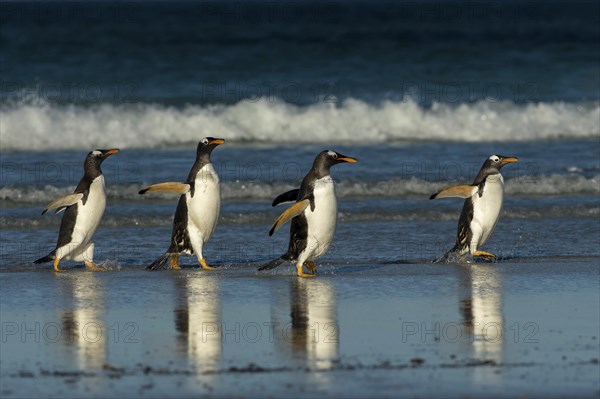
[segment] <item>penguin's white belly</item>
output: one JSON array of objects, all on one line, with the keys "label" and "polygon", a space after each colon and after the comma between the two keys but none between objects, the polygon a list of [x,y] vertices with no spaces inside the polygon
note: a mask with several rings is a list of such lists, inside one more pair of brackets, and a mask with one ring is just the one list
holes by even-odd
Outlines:
[{"label": "penguin's white belly", "polygon": [[89,193],[85,205],[81,200],[77,202],[77,213],[76,220],[71,237],[70,243],[62,247],[57,249],[57,254],[60,259],[64,257],[68,260],[81,260],[81,253],[86,250],[89,244],[93,242],[93,236],[102,218],[105,209],[106,201],[104,178],[102,175],[92,181],[89,189]]},{"label": "penguin's white belly", "polygon": [[188,208],[188,229],[191,238],[196,235],[201,239],[203,243],[207,242],[214,231],[218,220],[220,209],[220,193],[219,178],[211,164],[208,164],[201,169],[196,178],[195,183],[195,188],[193,198],[190,192],[186,193],[186,197]]},{"label": "penguin's white belly", "polygon": [[501,175],[495,175],[487,178],[484,188],[482,197],[477,192],[473,197],[473,218],[472,222],[480,233],[480,238],[474,235],[473,239],[478,241],[479,246],[483,245],[487,240],[493,231],[499,218],[503,203],[503,179]]},{"label": "penguin's white belly", "polygon": [[308,251],[307,255],[307,259],[315,259],[323,255],[327,250],[332,242],[336,227],[337,221],[337,204],[334,187],[333,179],[329,176],[315,181],[314,190],[314,212],[309,205],[304,212],[307,222],[308,230],[306,251]]}]

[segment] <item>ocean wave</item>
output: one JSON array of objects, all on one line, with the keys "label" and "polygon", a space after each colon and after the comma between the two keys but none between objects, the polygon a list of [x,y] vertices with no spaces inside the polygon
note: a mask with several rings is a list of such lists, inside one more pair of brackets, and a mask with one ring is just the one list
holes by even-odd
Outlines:
[{"label": "ocean wave", "polygon": [[237,142],[278,143],[334,143],[439,140],[464,142],[544,140],[562,138],[587,138],[600,136],[600,103],[541,103],[521,104],[485,101],[457,104],[434,103],[431,107],[423,108],[411,99],[373,104],[357,99],[349,99],[339,103],[321,103],[305,106],[294,105],[277,100],[262,99],[256,102],[244,101],[231,105],[189,105],[179,108],[155,104],[133,104],[125,105],[99,104],[91,106],[64,105],[25,102],[2,105],[0,109],[2,151],[26,151],[75,150],[106,147],[135,148],[158,148],[194,143],[203,135],[221,136]]},{"label": "ocean wave", "polygon": [[[553,174],[549,175],[532,176],[524,175],[516,179],[507,180],[505,184],[505,191],[507,195],[525,196],[554,195],[600,194],[600,174],[590,177],[574,174]],[[408,179],[394,179],[371,181],[345,180],[336,182],[336,192],[339,198],[350,197],[372,197],[387,198],[420,197],[427,198],[433,193],[446,186],[447,182],[429,181],[412,177]],[[253,200],[261,200],[269,202],[278,195],[295,187],[285,182],[254,182],[226,181],[221,183],[221,194],[224,201]],[[44,204],[59,196],[64,195],[74,190],[75,186],[61,187],[50,185],[41,186],[31,185],[13,185],[0,187],[0,201],[25,204]],[[146,184],[107,185],[107,194],[110,200],[129,202],[144,201],[175,201],[176,195],[171,193],[155,193],[142,196],[137,193]]]}]

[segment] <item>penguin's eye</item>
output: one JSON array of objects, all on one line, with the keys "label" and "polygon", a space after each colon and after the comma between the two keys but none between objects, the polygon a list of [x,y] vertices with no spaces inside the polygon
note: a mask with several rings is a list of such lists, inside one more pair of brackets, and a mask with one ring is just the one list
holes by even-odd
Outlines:
[{"label": "penguin's eye", "polygon": [[202,140],[202,142],[205,146],[206,145],[208,144],[208,141],[206,138]]},{"label": "penguin's eye", "polygon": [[333,159],[337,159],[338,157],[339,156],[335,153],[333,153],[332,156]]}]

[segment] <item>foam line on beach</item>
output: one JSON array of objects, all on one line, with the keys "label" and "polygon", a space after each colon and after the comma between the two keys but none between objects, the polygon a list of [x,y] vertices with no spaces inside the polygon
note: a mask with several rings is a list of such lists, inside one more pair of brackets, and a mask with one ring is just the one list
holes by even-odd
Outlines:
[{"label": "foam line on beach", "polygon": [[[505,186],[506,194],[523,196],[554,195],[600,194],[600,174],[589,177],[579,174],[571,173],[534,176],[521,176],[516,179],[507,180]],[[343,180],[336,182],[336,193],[340,198],[359,197],[395,198],[410,197],[427,197],[449,183],[445,182],[429,181],[413,177],[409,179],[365,180]],[[226,181],[221,183],[221,195],[225,201],[248,200],[270,200],[294,186],[286,182],[240,181]],[[74,190],[75,186],[39,185],[8,185],[0,188],[0,200],[15,203],[43,204]],[[108,184],[107,193],[110,200],[141,202],[146,201],[175,201],[172,193],[156,193],[151,196],[141,196],[137,193],[146,184]]]},{"label": "foam line on beach", "polygon": [[[435,221],[453,221],[457,219],[457,209],[420,209],[416,213],[414,209],[400,210],[389,209],[376,212],[340,212],[338,220],[342,223],[393,221],[397,222],[410,221],[422,221],[426,220]],[[560,206],[559,205],[547,207],[542,210],[536,208],[522,207],[503,210],[503,218],[512,219],[536,219],[552,217],[571,218],[579,218],[600,217],[600,207],[592,205],[583,205],[578,207]],[[172,225],[172,211],[152,216],[146,215],[135,215],[131,216],[119,215],[105,216],[102,221],[102,225],[107,228],[140,226],[147,227],[163,227]],[[269,226],[275,217],[265,205],[262,212],[232,213],[221,213],[220,224],[229,225],[261,225]],[[56,228],[59,223],[58,218],[32,216],[0,217],[0,224],[5,229]]]}]

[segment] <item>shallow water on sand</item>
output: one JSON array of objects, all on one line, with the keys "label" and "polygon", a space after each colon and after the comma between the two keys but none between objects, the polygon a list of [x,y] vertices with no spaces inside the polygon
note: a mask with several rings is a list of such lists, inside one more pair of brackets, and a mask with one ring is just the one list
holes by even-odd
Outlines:
[{"label": "shallow water on sand", "polygon": [[317,279],[291,277],[291,267],[261,275],[252,268],[236,266],[210,272],[189,269],[151,273],[136,268],[102,273],[74,270],[60,274],[27,271],[1,273],[2,354],[2,396],[65,397],[119,396],[228,396],[243,393],[248,396],[407,396],[421,395],[442,397],[467,395],[551,397],[556,396],[594,397],[599,391],[598,372],[600,295],[598,258],[563,257],[487,264],[441,265],[392,262],[321,266]]}]

